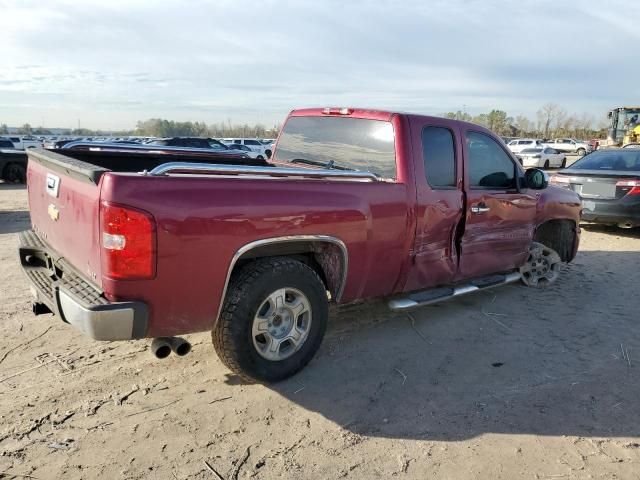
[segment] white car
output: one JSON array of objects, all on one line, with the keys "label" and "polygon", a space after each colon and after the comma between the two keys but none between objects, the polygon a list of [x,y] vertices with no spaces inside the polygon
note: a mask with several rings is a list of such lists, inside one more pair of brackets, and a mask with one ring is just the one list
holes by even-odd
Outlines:
[{"label": "white car", "polygon": [[522,139],[515,139],[510,141],[506,146],[514,153],[518,153],[525,149],[536,148],[540,146],[541,142],[540,140],[534,139],[520,138]]},{"label": "white car", "polygon": [[547,146],[540,146],[535,148],[527,148],[518,153],[517,156],[525,168],[566,168],[566,156],[565,154]]},{"label": "white car", "polygon": [[242,144],[230,143],[232,144],[227,144],[228,150],[239,151],[254,159],[265,159],[265,155],[262,153],[253,150],[247,146]]},{"label": "white car", "polygon": [[23,150],[31,148],[42,148],[43,144],[38,140],[32,137],[20,137],[12,136],[7,138],[14,144],[14,148],[18,150]]},{"label": "white car", "polygon": [[265,145],[256,139],[240,138],[225,138],[220,141],[228,146],[232,144],[237,144],[246,146],[252,150],[252,151],[260,153],[265,158],[270,158],[272,151],[271,145]]},{"label": "white car", "polygon": [[570,153],[574,153],[583,156],[587,153],[591,152],[592,148],[590,144],[585,142],[581,142],[571,138],[557,138],[548,142],[543,142],[543,144],[561,152]]}]

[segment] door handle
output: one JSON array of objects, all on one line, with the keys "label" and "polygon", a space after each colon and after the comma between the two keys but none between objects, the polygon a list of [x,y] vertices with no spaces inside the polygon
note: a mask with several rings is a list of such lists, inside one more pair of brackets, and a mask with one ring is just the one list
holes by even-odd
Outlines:
[{"label": "door handle", "polygon": [[471,206],[471,212],[475,214],[478,214],[487,212],[491,209],[485,205],[487,204],[481,203],[478,204],[473,206]]}]

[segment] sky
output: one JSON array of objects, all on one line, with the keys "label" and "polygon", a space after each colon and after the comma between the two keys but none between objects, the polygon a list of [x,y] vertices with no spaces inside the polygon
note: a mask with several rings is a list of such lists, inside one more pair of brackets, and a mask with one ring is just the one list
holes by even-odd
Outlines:
[{"label": "sky", "polygon": [[59,0],[0,0],[0,122],[16,127],[28,122],[33,126],[132,129],[138,120],[157,117],[183,121],[262,123],[269,127],[282,121],[290,109],[317,106],[356,106],[434,114],[462,109],[473,115],[496,108],[535,119],[535,112],[546,102],[558,103],[570,112],[591,114],[597,122],[605,120],[608,109],[625,104],[640,104],[640,2],[622,1],[495,1],[491,0],[317,1],[137,0],[67,1]]}]

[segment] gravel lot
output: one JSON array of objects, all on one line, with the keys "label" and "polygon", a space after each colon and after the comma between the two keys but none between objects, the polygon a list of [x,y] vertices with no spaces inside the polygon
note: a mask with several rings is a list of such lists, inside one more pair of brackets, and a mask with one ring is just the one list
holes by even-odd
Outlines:
[{"label": "gravel lot", "polygon": [[640,331],[639,327],[640,233],[600,227],[584,227],[580,253],[553,287],[543,291],[512,285],[416,311],[411,316],[389,312],[381,301],[334,309],[328,334],[317,358],[298,376],[274,386],[244,385],[218,362],[207,334],[192,335],[193,352],[186,357],[157,361],[148,350],[148,342],[104,343],[91,341],[53,317],[31,315],[29,287],[18,266],[16,232],[29,227],[26,189],[0,183],[0,478],[68,478],[223,479],[452,478],[520,479],[640,478]]}]

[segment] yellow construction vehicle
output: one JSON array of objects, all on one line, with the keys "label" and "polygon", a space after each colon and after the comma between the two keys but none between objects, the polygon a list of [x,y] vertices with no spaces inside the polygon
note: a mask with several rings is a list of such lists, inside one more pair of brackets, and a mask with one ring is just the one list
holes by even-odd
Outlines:
[{"label": "yellow construction vehicle", "polygon": [[610,120],[609,130],[608,128],[606,146],[611,147],[623,147],[629,144],[640,143],[640,106],[635,107],[617,107],[608,112],[608,117]]}]

